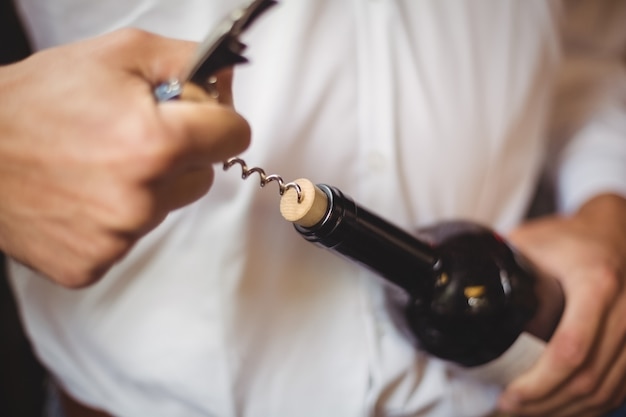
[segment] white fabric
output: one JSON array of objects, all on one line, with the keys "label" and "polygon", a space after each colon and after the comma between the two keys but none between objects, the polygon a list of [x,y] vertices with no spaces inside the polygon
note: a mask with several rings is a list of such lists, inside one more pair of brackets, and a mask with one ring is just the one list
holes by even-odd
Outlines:
[{"label": "white fabric", "polygon": [[[493,408],[499,390],[469,380],[441,362],[418,352],[397,332],[386,313],[379,283],[373,276],[302,240],[280,216],[274,184],[260,190],[255,178],[242,182],[237,169],[217,174],[214,187],[204,199],[171,215],[97,285],[80,291],[61,289],[13,262],[9,267],[26,326],[38,354],[62,385],[79,400],[122,417],[218,416],[222,417],[483,416]],[[520,222],[530,201],[547,150],[546,119],[560,57],[557,26],[558,8],[546,1],[284,0],[245,34],[251,65],[236,69],[235,102],[253,127],[253,143],[243,158],[287,179],[302,177],[337,186],[358,201],[409,230],[445,218],[470,218],[506,231]],[[235,3],[223,0],[18,0],[38,49],[129,25],[172,36],[199,40]],[[600,173],[588,189],[607,189]],[[585,157],[571,147],[576,164],[585,164]]]}]

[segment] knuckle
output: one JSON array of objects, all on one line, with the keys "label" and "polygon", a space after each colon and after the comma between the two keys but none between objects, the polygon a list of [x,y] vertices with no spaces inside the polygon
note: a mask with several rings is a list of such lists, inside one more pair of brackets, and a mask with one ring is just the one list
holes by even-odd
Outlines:
[{"label": "knuckle", "polygon": [[102,253],[98,253],[96,258],[89,253],[84,253],[82,257],[82,262],[75,262],[65,270],[54,280],[65,287],[72,289],[79,289],[87,287],[98,281],[106,272],[110,267],[114,260],[107,257]]},{"label": "knuckle", "polygon": [[109,58],[112,54],[118,56],[120,55],[135,54],[138,49],[150,44],[155,35],[141,29],[127,27],[125,28],[118,29],[104,36],[102,39],[98,38],[95,41],[101,42],[99,48],[93,52],[98,56]]},{"label": "knuckle", "polygon": [[138,28],[132,27],[125,27],[113,32],[111,36],[115,38],[114,39],[122,44],[142,44],[151,39],[154,35],[144,30]]},{"label": "knuckle", "polygon": [[141,148],[137,150],[137,158],[135,163],[140,163],[142,167],[146,170],[146,174],[151,177],[156,177],[163,173],[172,167],[177,158],[178,152],[175,141],[166,141],[156,135],[151,138],[147,139]]},{"label": "knuckle", "polygon": [[106,241],[106,237],[119,235],[120,238],[129,233],[134,233],[143,227],[155,213],[156,199],[151,190],[147,185],[141,184],[119,184],[119,182],[124,182],[125,178],[107,187],[103,187],[103,191],[104,197],[100,200],[104,202],[100,208],[95,218],[95,221],[99,228],[100,240],[93,245],[104,245],[100,248],[96,248],[96,251],[108,251],[111,244]]},{"label": "knuckle", "polygon": [[147,228],[151,224],[156,212],[155,204],[152,203],[149,198],[128,198],[126,203],[121,204],[114,215],[114,230],[117,230],[123,234],[131,233],[132,234],[140,232]]},{"label": "knuckle", "polygon": [[595,278],[595,285],[599,295],[605,301],[613,300],[620,292],[622,284],[618,270],[608,262],[604,262],[596,267]]},{"label": "knuckle", "polygon": [[64,276],[63,281],[63,285],[68,288],[73,289],[79,289],[87,287],[98,281],[106,271],[106,269],[102,267],[97,268],[93,268],[79,269],[72,271],[68,272],[68,274]]},{"label": "knuckle", "polygon": [[173,134],[158,127],[161,125],[148,123],[144,120],[137,120],[134,127],[135,131],[135,137],[133,143],[137,157],[142,159],[142,162],[150,166],[162,167],[170,165],[181,151],[184,137],[182,134]]},{"label": "knuckle", "polygon": [[[102,187],[100,205],[94,216],[94,220],[100,229],[100,233],[109,234],[123,238],[127,235],[142,235],[152,228],[165,216],[164,211],[168,196],[159,192],[159,179],[147,172],[145,166],[140,166],[130,173],[126,172],[122,173],[119,178],[115,178],[109,183]],[[109,249],[105,246],[101,251]],[[135,161],[135,165],[139,164]]]},{"label": "knuckle", "polygon": [[75,266],[73,268],[69,268],[64,270],[60,272],[49,275],[49,278],[56,283],[64,287],[72,289],[77,289],[82,288],[88,285],[92,282],[90,278],[86,272]]},{"label": "knuckle", "polygon": [[571,391],[574,396],[579,397],[584,397],[588,398],[590,403],[593,403],[595,399],[599,394],[596,390],[599,382],[597,376],[591,372],[587,371],[578,376],[575,380],[572,381],[571,387]]},{"label": "knuckle", "polygon": [[120,132],[123,138],[123,148],[117,153],[121,160],[120,162],[125,166],[130,166],[144,171],[146,175],[151,176],[157,175],[171,166],[176,158],[178,145],[176,140],[171,139],[155,128],[153,124],[140,117],[131,117],[120,123],[117,128]]},{"label": "knuckle", "polygon": [[88,285],[97,281],[108,271],[113,264],[124,256],[129,251],[136,239],[128,235],[113,233],[108,233],[98,241],[86,248],[86,252],[84,256],[85,261],[82,265],[82,269],[80,272],[80,280],[84,285]]},{"label": "knuckle", "polygon": [[559,368],[571,370],[579,368],[585,363],[589,348],[588,343],[581,335],[569,333],[561,334],[561,341],[554,358],[554,362]]}]

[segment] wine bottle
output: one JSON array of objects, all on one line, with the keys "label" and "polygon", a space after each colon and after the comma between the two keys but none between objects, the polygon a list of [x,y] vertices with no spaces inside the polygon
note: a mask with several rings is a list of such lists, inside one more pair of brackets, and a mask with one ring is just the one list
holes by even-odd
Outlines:
[{"label": "wine bottle", "polygon": [[559,283],[552,278],[539,275],[529,262],[500,236],[489,228],[467,221],[444,222],[411,234],[357,204],[337,188],[322,184],[316,185],[305,179],[295,180],[301,190],[286,190],[281,199],[281,213],[305,239],[330,250],[373,271],[385,281],[405,292],[408,301],[401,306],[404,325],[416,339],[418,347],[436,356],[467,368],[478,377],[504,385],[532,365],[555,329],[564,308],[564,298]]}]

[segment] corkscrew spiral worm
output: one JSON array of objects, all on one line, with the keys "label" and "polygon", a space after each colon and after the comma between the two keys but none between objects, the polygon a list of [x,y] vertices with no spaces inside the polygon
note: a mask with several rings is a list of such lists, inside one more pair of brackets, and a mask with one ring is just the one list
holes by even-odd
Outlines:
[{"label": "corkscrew spiral worm", "polygon": [[240,164],[242,173],[241,176],[243,180],[247,179],[251,174],[257,173],[260,178],[260,186],[263,187],[267,184],[273,181],[277,182],[279,189],[279,194],[283,195],[287,189],[294,189],[297,195],[297,202],[302,202],[303,194],[301,187],[296,182],[290,182],[286,183],[281,176],[274,174],[267,175],[263,169],[259,167],[255,167],[249,168],[244,160],[237,157],[233,157],[224,162],[223,169],[227,170],[236,164]]}]

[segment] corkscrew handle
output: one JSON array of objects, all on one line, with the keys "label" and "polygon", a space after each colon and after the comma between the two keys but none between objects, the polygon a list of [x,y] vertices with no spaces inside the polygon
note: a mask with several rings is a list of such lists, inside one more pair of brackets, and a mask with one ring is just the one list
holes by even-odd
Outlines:
[{"label": "corkscrew handle", "polygon": [[187,74],[180,80],[174,79],[157,86],[153,92],[159,102],[174,99],[202,100],[206,98],[207,93],[210,97],[216,97],[217,93],[215,86],[216,81],[215,74],[221,69],[248,62],[247,58],[243,55],[246,46],[238,37],[263,13],[277,3],[275,0],[253,0],[244,6],[233,10],[204,40],[198,47],[195,57],[188,67]]},{"label": "corkscrew handle", "polygon": [[[211,98],[218,99],[218,94],[216,72],[224,68],[248,62],[247,58],[243,55],[246,46],[238,37],[263,13],[278,2],[274,0],[250,0],[245,6],[236,9],[211,32],[199,46],[195,56],[186,74],[181,80],[175,79],[158,85],[154,90],[154,96],[159,101],[164,101],[180,99],[195,101],[204,101]],[[245,179],[253,173],[259,173],[261,187],[272,181],[278,182],[280,195],[289,189],[295,190],[298,202],[302,199],[300,186],[294,183],[286,183],[278,174],[267,175],[264,170],[258,167],[249,168],[241,158],[231,158],[222,164],[225,171],[237,163],[242,167],[242,178]]]}]

